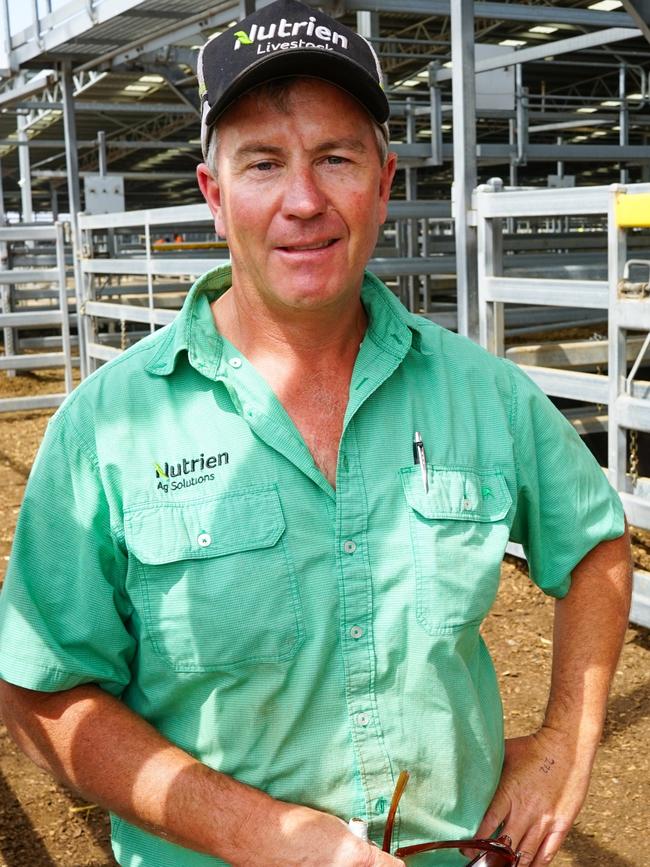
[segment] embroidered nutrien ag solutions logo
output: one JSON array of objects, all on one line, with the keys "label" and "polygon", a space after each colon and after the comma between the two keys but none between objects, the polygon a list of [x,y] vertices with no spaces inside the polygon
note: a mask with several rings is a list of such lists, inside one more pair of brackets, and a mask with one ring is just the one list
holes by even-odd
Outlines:
[{"label": "embroidered nutrien ag solutions logo", "polygon": [[[345,49],[348,49],[348,40],[346,36],[323,25],[316,26],[316,17],[310,16],[308,20],[291,22],[284,18],[280,19],[279,23],[272,23],[267,27],[255,24],[251,28],[249,34],[242,30],[234,33],[235,39],[234,50],[238,50],[243,46],[256,45],[256,53],[260,55],[274,52],[280,50],[287,50],[301,48],[320,48],[324,50],[333,50],[332,45],[338,45]],[[319,41],[307,41],[304,37],[314,38]],[[272,42],[275,38],[279,41]]]},{"label": "embroidered nutrien ag solutions logo", "polygon": [[216,455],[211,455],[207,457],[202,453],[196,458],[184,458],[179,462],[174,463],[166,462],[162,463],[154,462],[153,466],[157,483],[157,489],[167,493],[167,492],[200,485],[215,479],[215,473],[210,471],[221,467],[229,463],[229,452],[223,452]]}]

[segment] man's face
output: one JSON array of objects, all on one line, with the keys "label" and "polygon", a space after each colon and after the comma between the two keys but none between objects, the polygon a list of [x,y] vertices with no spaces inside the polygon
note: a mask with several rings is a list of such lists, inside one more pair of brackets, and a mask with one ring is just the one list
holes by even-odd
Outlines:
[{"label": "man's face", "polygon": [[249,93],[228,110],[218,125],[218,179],[212,179],[205,166],[199,167],[199,184],[214,216],[217,233],[227,239],[233,264],[233,290],[250,294],[272,309],[315,310],[348,303],[358,298],[363,271],[375,245],[379,226],[384,222],[395,165],[394,154],[382,168],[372,121],[355,99],[336,87],[316,79],[303,79],[292,87],[286,111]]}]

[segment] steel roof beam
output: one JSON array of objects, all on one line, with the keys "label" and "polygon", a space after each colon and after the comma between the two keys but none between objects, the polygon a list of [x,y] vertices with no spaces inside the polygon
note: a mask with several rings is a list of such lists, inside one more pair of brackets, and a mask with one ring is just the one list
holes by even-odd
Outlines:
[{"label": "steel roof beam", "polygon": [[205,30],[218,27],[231,21],[233,16],[237,17],[238,4],[229,1],[228,5],[221,3],[218,9],[210,13],[206,11],[191,17],[183,27],[175,26],[156,33],[148,39],[142,40],[136,40],[129,44],[118,48],[82,65],[78,69],[89,69],[109,63],[113,66],[119,66],[139,58],[143,54],[154,52],[162,48],[167,48],[172,41],[178,42],[198,34]]},{"label": "steel roof beam", "polygon": [[[520,3],[476,2],[474,6],[475,19],[491,19],[508,21],[547,22],[596,27],[634,27],[636,22],[625,12],[603,12],[581,8],[561,8],[557,6],[531,5]],[[450,15],[450,0],[346,0],[345,8],[350,11],[373,11],[446,16]]]},{"label": "steel roof beam", "polygon": [[27,82],[7,89],[0,94],[0,107],[30,96],[33,94],[41,92],[56,81],[56,77],[53,73],[45,77],[40,76]]},{"label": "steel roof beam", "polygon": [[[75,99],[75,111],[120,113],[153,114],[177,115],[182,114],[196,114],[196,109],[190,105],[173,103],[153,103],[139,102],[135,103],[121,102],[84,101]],[[17,103],[16,108],[30,109],[63,110],[63,102],[45,102],[31,100]]]},{"label": "steel roof beam", "polygon": [[[547,43],[540,45],[508,52],[498,56],[487,58],[476,63],[476,73],[484,72],[567,53],[571,53],[637,37],[641,35],[641,30],[634,28],[608,28],[608,29]],[[435,72],[437,82],[452,79],[452,69],[441,68]]]},{"label": "steel roof beam", "polygon": [[39,20],[40,28],[40,41],[35,40],[34,26],[12,37],[11,58],[16,65],[20,66],[44,53],[51,52],[64,43],[72,41],[96,26],[132,9],[135,5],[139,5],[144,0],[105,0],[100,4],[91,8],[88,3],[75,0]]},{"label": "steel roof beam", "polygon": [[[193,144],[186,141],[142,141],[123,139],[107,139],[106,144],[107,148],[126,148],[136,150],[142,149],[167,150],[200,151],[200,144],[197,142]],[[23,141],[12,139],[0,139],[0,147],[10,146],[15,147],[28,147],[48,149],[57,149],[65,146],[65,139],[46,139],[34,138]],[[97,148],[97,139],[84,139],[76,141],[79,148]]]},{"label": "steel roof beam", "polygon": [[[150,180],[185,180],[196,181],[196,176],[195,172],[185,172],[163,171],[149,170],[151,171],[120,171],[115,173],[126,179],[147,181]],[[32,177],[40,179],[51,179],[68,178],[68,173],[63,170],[32,170]],[[77,173],[78,177],[83,178],[97,175],[96,171],[91,172],[79,171]]]},{"label": "steel roof beam", "polygon": [[650,42],[650,0],[623,0],[624,7],[641,30],[646,39]]}]

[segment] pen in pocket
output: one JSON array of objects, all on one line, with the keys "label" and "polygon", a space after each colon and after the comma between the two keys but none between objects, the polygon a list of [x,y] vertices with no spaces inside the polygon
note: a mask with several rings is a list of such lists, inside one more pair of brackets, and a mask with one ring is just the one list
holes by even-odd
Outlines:
[{"label": "pen in pocket", "polygon": [[423,442],[419,432],[416,431],[413,439],[413,456],[414,464],[419,464],[422,477],[423,486],[425,494],[429,491],[428,477],[425,450]]}]

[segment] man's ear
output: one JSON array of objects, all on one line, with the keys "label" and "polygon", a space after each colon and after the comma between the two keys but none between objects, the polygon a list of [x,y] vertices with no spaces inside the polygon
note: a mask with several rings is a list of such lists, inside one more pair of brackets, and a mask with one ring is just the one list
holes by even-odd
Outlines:
[{"label": "man's ear", "polygon": [[389,198],[393,181],[397,168],[397,154],[390,152],[386,162],[381,170],[379,195],[380,199],[380,221],[382,225],[387,218]]},{"label": "man's ear", "polygon": [[219,183],[213,176],[205,163],[202,163],[197,166],[197,177],[198,185],[209,207],[214,219],[215,231],[221,237],[225,238],[226,234],[221,198],[221,191]]}]

